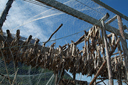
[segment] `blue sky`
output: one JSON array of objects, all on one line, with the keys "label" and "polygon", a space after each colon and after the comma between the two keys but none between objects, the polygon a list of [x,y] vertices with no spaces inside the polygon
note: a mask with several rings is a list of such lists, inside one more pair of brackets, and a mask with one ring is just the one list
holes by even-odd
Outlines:
[{"label": "blue sky", "polygon": [[[20,29],[21,31],[21,35],[27,37],[31,34],[32,36],[33,34],[33,38],[39,38],[41,41],[42,42],[46,41],[52,32],[62,23],[64,24],[61,29],[57,32],[55,36],[53,36],[52,40],[55,39],[56,39],[69,35],[79,32],[86,29],[87,31],[91,26],[92,28],[92,25],[83,21],[66,14],[50,7],[44,5],[42,6],[36,5],[32,3],[26,2],[22,0],[17,0],[15,1],[14,1],[13,5],[9,13],[6,21],[4,25],[3,30],[10,29],[12,33],[15,33],[17,29]],[[90,0],[56,0],[63,3],[84,13],[89,15],[97,19],[99,19],[108,12],[110,13],[110,17],[112,17],[116,15],[106,10],[102,7],[96,4]],[[125,1],[128,2],[128,1],[124,0],[123,4],[121,0],[101,0],[103,1],[107,4],[111,6],[112,6],[119,11],[124,12],[124,14],[128,12],[127,11],[122,9],[127,9],[127,5],[124,6]],[[60,44],[70,43],[71,39],[72,40],[76,41],[78,38],[84,34],[84,32],[82,32],[80,33],[66,38],[62,40],[58,40],[57,43]],[[1,4],[0,10],[1,8],[0,12],[2,12],[2,10],[4,7],[7,0],[0,0],[0,6]],[[117,22],[114,22],[110,25],[117,27]],[[119,2],[121,4],[122,4],[119,8],[118,6]],[[79,1],[83,3],[84,4],[82,4],[76,1]],[[90,7],[94,9],[95,10],[90,9],[89,6]],[[88,7],[84,5],[88,5],[89,7]],[[115,2],[117,3],[112,3]],[[15,14],[15,18],[14,16]],[[34,22],[31,22],[32,21]],[[50,46],[50,43],[49,44]]]},{"label": "blue sky", "polygon": [[128,10],[127,12],[128,8],[128,4],[127,6],[128,0],[101,0],[101,1],[115,9],[127,16],[128,16]]},{"label": "blue sky", "polygon": [[[33,35],[33,38],[39,38],[40,40],[40,42],[42,42],[46,41],[49,37],[62,22],[63,24],[63,25],[61,29],[54,35],[52,39],[53,41],[48,43],[47,46],[51,45],[54,42],[56,42],[56,47],[58,47],[58,45],[63,45],[71,42],[71,40],[77,41],[84,33],[83,29],[84,30],[90,30],[88,29],[92,27],[92,25],[83,21],[66,14],[55,9],[44,5],[40,6],[32,3],[26,2],[22,0],[15,0],[10,11],[9,12],[6,22],[5,22],[3,27],[4,33],[8,28],[11,32],[11,33],[15,34],[16,30],[19,29],[21,30],[21,36],[23,36],[27,38],[29,35]],[[90,0],[56,0],[58,1],[84,13],[94,18],[99,19],[108,12],[110,15],[110,17],[112,17],[116,15],[114,14],[95,3]],[[108,5],[112,7],[122,13],[128,16],[128,8],[127,3],[128,5],[128,0],[100,0],[102,1]],[[0,14],[4,8],[5,5],[8,0],[0,0]],[[78,74],[76,79],[87,80],[91,81],[91,78],[86,78],[88,77],[84,76]],[[111,25],[118,28],[117,21],[114,21],[114,22],[109,25]],[[123,20],[124,24],[128,26],[128,21]],[[78,46],[81,49],[84,44],[85,43],[83,43]],[[72,35],[73,36],[68,37],[64,38],[61,37],[64,37],[68,35]],[[58,39],[60,40],[55,40],[53,39]],[[75,34],[73,33],[77,33]],[[58,38],[62,38],[61,39]],[[89,8],[90,7],[92,8]]]}]

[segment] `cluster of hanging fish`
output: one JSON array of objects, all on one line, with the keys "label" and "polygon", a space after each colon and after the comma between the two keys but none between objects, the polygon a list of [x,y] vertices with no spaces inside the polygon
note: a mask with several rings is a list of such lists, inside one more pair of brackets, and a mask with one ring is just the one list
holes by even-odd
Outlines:
[{"label": "cluster of hanging fish", "polygon": [[[7,30],[7,35],[6,37],[1,35],[0,37],[0,41],[1,45],[0,55],[6,63],[11,63],[9,62],[13,61],[15,62],[15,66],[18,66],[18,62],[20,62],[24,64],[30,65],[37,68],[39,67],[46,68],[50,70],[52,70],[56,73],[61,72],[61,76],[63,76],[64,70],[70,70],[70,72],[74,75],[77,73],[81,73],[84,75],[93,76],[91,75],[96,74],[102,64],[106,59],[105,48],[104,41],[102,37],[102,32],[100,28],[95,26],[93,26],[87,33],[85,30],[85,33],[79,40],[75,42],[71,41],[71,44],[66,44],[63,46],[59,46],[59,48],[55,49],[54,48],[54,43],[48,48],[49,47],[45,47],[38,44],[39,40],[40,39],[36,39],[34,44],[31,43],[32,37],[30,34],[29,38],[25,41],[20,40],[20,30],[17,30],[15,38],[13,38],[9,30]],[[123,80],[124,78],[125,72],[124,61],[123,53],[120,45],[120,41],[116,35],[112,33],[108,35],[107,36],[108,46],[109,50],[109,54],[111,57],[111,65],[113,74],[113,78],[116,79],[120,76]],[[100,74],[102,78],[103,77],[108,78],[107,65],[105,65],[103,70]],[[82,50],[79,50],[77,46],[77,45],[82,42],[85,42],[85,44]]]}]

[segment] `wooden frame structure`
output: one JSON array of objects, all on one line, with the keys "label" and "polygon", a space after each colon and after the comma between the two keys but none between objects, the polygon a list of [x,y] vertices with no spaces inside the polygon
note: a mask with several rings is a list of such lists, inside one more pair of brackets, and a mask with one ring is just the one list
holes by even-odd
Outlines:
[{"label": "wooden frame structure", "polygon": [[[49,70],[53,70],[56,77],[55,84],[58,85],[58,84],[67,85],[67,80],[63,79],[64,70],[69,70],[70,68],[70,71],[73,75],[73,80],[69,80],[71,84],[81,83],[87,85],[87,82],[76,81],[75,78],[76,73],[83,73],[81,74],[90,76],[95,75],[93,79],[90,84],[91,85],[98,83],[96,80],[99,75],[101,76],[101,81],[106,80],[104,79],[109,79],[109,85],[113,85],[113,79],[117,79],[119,84],[120,85],[122,85],[122,80],[127,80],[127,75],[126,77],[127,71],[127,57],[128,55],[126,39],[128,39],[128,34],[124,33],[123,31],[125,26],[123,26],[121,19],[122,18],[118,15],[113,18],[106,23],[103,22],[109,17],[109,16],[108,12],[102,19],[98,20],[95,19],[72,8],[65,5],[54,0],[36,0],[38,1],[45,4],[53,7],[80,19],[90,23],[94,25],[93,26],[87,33],[85,30],[85,34],[79,39],[75,42],[71,41],[71,43],[69,44],[65,44],[64,46],[60,46],[56,49],[54,49],[54,43],[48,48],[45,47],[45,45],[51,38],[53,34],[59,30],[62,25],[62,23],[59,27],[42,46],[38,44],[40,39],[36,39],[34,44],[30,43],[31,39],[32,41],[32,36],[30,35],[26,41],[21,41],[20,38],[20,30],[17,30],[15,38],[12,38],[11,34],[9,30],[6,31],[7,35],[8,36],[0,35],[0,42],[1,46],[0,53],[1,51],[0,56],[6,63],[11,63],[9,62],[14,61],[16,67],[18,66],[18,62],[21,62],[25,64],[30,65],[37,68],[40,67],[44,68],[48,68]],[[119,30],[109,25],[107,25],[111,22],[116,18],[118,19]],[[86,43],[81,51],[77,48],[77,45],[83,41]],[[107,36],[106,31],[106,30],[113,33],[108,34]],[[123,48],[122,50],[120,42],[124,44],[122,46]],[[6,16],[8,12],[3,12]],[[118,52],[114,53],[117,48]],[[62,78],[58,78],[58,75],[62,76],[60,77]],[[11,81],[9,79],[10,83],[11,85]],[[11,6],[12,2],[11,4],[8,4]],[[7,40],[3,39],[6,38]],[[11,1],[13,0],[8,0]]]},{"label": "wooden frame structure", "polygon": [[[42,3],[52,7],[61,11],[75,17],[79,19],[84,20],[84,21],[89,23],[100,27],[102,25],[100,21],[85,14],[81,12],[70,7],[59,2],[55,0],[35,0],[41,2]],[[118,32],[120,31],[115,28],[109,25],[106,25],[106,30],[110,32],[114,33],[118,35],[121,34]],[[128,38],[128,34],[124,33],[124,34],[126,38],[127,40]]]},{"label": "wooden frame structure", "polygon": [[[55,0],[35,0],[40,2],[42,3],[55,8],[61,11],[73,16],[77,18],[85,21],[92,24],[101,27],[99,26],[103,25],[103,23],[87,15],[82,13],[82,12],[76,10],[61,3]],[[124,37],[123,39],[125,40],[121,40],[123,44],[125,41],[125,47],[124,45],[125,49],[124,47],[125,51],[127,51],[128,51],[125,38],[128,39],[127,36],[128,38],[128,34],[127,34],[122,31],[121,30],[122,30],[126,29],[126,25],[124,29],[123,25],[119,25],[121,24],[120,23],[122,24],[121,19],[120,20],[118,19],[119,28],[121,28],[118,30],[116,28],[112,27],[109,25],[108,24],[112,22],[114,20],[120,16],[121,17],[127,20],[128,20],[128,17],[119,12],[105,4],[98,0],[92,0],[95,2],[109,10],[118,15],[114,17],[106,23],[104,28],[106,28],[103,30],[106,30],[122,37]],[[125,58],[125,68],[128,76],[128,64],[127,62],[128,56],[127,52],[125,52],[126,57]],[[112,85],[113,85],[112,82],[108,82]],[[111,60],[107,61],[107,62],[111,62],[109,61]],[[119,33],[119,30],[121,31]],[[109,75],[110,76],[113,74]],[[109,73],[111,73],[110,71]],[[111,80],[110,78],[109,80]],[[110,70],[110,67],[109,68]]]}]

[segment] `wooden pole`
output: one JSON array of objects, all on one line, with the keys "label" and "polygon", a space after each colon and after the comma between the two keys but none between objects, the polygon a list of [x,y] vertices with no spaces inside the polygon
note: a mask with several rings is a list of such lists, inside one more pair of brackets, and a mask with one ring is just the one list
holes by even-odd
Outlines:
[{"label": "wooden pole", "polygon": [[96,79],[99,75],[106,63],[106,59],[99,69],[93,79],[90,83],[89,85],[93,85],[93,84],[96,80]]},{"label": "wooden pole", "polygon": [[118,71],[119,69],[118,73],[119,71],[118,75],[119,75],[117,79],[118,79],[118,85],[122,85],[122,75],[120,74],[122,74],[121,70],[121,66],[120,64]]},{"label": "wooden pole", "polygon": [[77,79],[76,78],[76,68],[74,66],[73,71],[73,80]]},{"label": "wooden pole", "polygon": [[46,42],[45,41],[43,46],[45,47],[45,45],[52,37],[63,25],[62,23],[58,28],[54,31]]},{"label": "wooden pole", "polygon": [[116,18],[117,20],[117,16],[114,16],[114,17],[107,21],[105,24],[109,24],[115,20]]},{"label": "wooden pole", "polygon": [[108,73],[109,81],[109,85],[113,85],[113,78],[111,65],[111,61],[108,48],[107,38],[105,28],[106,30],[103,19],[101,22],[102,24],[103,36],[102,34],[104,41],[106,54],[107,64]]},{"label": "wooden pole", "polygon": [[118,23],[120,34],[120,39],[121,41],[124,54],[124,60],[126,72],[125,70],[126,74],[126,77],[125,75],[127,82],[128,80],[128,62],[127,64],[128,60],[128,51],[126,39],[124,35],[123,25],[121,17],[118,15],[117,14]]},{"label": "wooden pole", "polygon": [[109,6],[99,0],[91,0],[98,4],[109,10],[114,13],[120,16],[126,20],[128,21],[128,17],[121,13]]},{"label": "wooden pole", "polygon": [[4,22],[5,22],[6,18],[10,8],[11,8],[11,6],[14,0],[8,0],[7,4],[6,4],[5,8],[0,17],[0,34],[3,35],[2,27]]},{"label": "wooden pole", "polygon": [[[96,80],[96,79],[99,75],[101,71],[105,65],[106,64],[106,60],[105,60],[97,72],[93,79],[90,83],[89,85],[93,85],[93,84]],[[104,16],[102,16],[104,17],[100,19],[101,23],[103,22],[101,21],[104,21],[109,18],[109,14],[108,13]],[[107,36],[106,35],[106,37],[107,37]]]}]

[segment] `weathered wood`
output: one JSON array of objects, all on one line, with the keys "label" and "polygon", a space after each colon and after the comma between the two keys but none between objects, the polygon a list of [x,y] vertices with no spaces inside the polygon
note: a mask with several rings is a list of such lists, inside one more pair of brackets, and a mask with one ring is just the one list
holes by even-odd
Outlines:
[{"label": "weathered wood", "polygon": [[45,45],[52,37],[63,25],[62,23],[58,28],[54,31],[46,42],[45,41],[43,46],[45,47]]},{"label": "weathered wood", "polygon": [[114,17],[107,21],[105,24],[109,24],[115,20],[116,18],[117,20],[117,16],[114,16]]},{"label": "weathered wood", "polygon": [[74,67],[73,70],[73,80],[77,79],[76,78],[76,67]]},{"label": "weathered wood", "polygon": [[89,85],[93,85],[93,84],[96,80],[103,68],[106,64],[106,59],[103,64],[101,66],[92,80]]},{"label": "weathered wood", "polygon": [[104,21],[101,21],[102,24],[103,36],[105,47],[106,54],[107,64],[108,73],[109,81],[109,85],[113,85],[113,76],[112,72],[111,63],[109,52],[108,47],[107,38],[105,28]]},{"label": "weathered wood", "polygon": [[107,13],[100,19],[100,21],[103,20],[104,21],[108,19],[110,15]]},{"label": "weathered wood", "polygon": [[121,42],[122,44],[124,55],[124,59],[125,65],[126,73],[125,77],[126,75],[126,79],[128,82],[128,62],[127,64],[128,60],[128,51],[126,39],[124,35],[123,25],[121,17],[118,15],[117,14],[118,24],[121,36],[120,37]]},{"label": "weathered wood", "polygon": [[77,45],[82,42],[84,41],[84,36],[86,35],[81,36],[79,39],[77,39],[79,40],[74,43],[76,45]]},{"label": "weathered wood", "polygon": [[122,75],[121,65],[122,64],[118,63],[118,77],[117,75],[118,82],[117,80],[118,84],[118,85],[122,85],[121,75],[122,77],[121,73]]},{"label": "weathered wood", "polygon": [[99,0],[91,0],[98,4],[109,10],[114,13],[118,15],[127,20],[128,20],[128,17],[121,13],[109,6]]},{"label": "weathered wood", "polygon": [[7,4],[6,4],[5,8],[0,17],[0,35],[3,35],[2,27],[4,22],[5,22],[6,18],[10,8],[11,8],[11,6],[14,0],[8,0]]},{"label": "weathered wood", "polygon": [[101,79],[102,80],[95,83],[97,84],[101,82],[103,82],[104,84],[105,85],[107,84],[104,83],[105,82],[103,81],[107,79]]},{"label": "weathered wood", "polygon": [[[77,18],[92,24],[100,27],[101,26],[101,22],[98,20],[83,13],[72,8],[57,1],[53,0],[35,0],[37,1],[47,5],[55,8],[61,11],[73,16]],[[121,34],[118,32],[120,31],[115,28],[109,25],[106,25],[106,30],[110,32],[114,33],[118,35]],[[128,40],[128,34],[124,33],[125,36]]]}]

